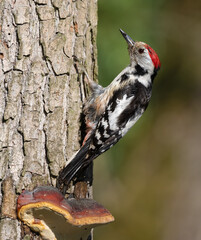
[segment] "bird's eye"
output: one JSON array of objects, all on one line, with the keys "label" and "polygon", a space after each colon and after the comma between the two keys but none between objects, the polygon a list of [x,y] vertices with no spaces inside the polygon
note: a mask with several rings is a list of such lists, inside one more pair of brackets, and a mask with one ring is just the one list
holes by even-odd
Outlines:
[{"label": "bird's eye", "polygon": [[141,48],[137,51],[141,54],[144,53],[144,49],[142,48]]}]

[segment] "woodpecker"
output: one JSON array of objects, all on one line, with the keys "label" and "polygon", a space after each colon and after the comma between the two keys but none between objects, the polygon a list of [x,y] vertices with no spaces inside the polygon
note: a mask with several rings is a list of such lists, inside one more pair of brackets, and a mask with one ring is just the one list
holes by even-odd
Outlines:
[{"label": "woodpecker", "polygon": [[109,149],[119,141],[137,121],[143,114],[147,107],[151,97],[153,81],[161,65],[159,58],[156,53],[148,44],[141,42],[137,42],[127,35],[124,31],[120,29],[121,33],[127,42],[130,59],[130,63],[110,84],[110,85],[104,88],[92,81],[87,76],[87,81],[92,91],[91,96],[85,104],[83,110],[85,117],[85,121],[87,128],[85,137],[81,147],[68,164],[59,174],[57,181],[58,186],[64,185],[68,186],[70,182],[80,170],[87,166],[90,162]]}]

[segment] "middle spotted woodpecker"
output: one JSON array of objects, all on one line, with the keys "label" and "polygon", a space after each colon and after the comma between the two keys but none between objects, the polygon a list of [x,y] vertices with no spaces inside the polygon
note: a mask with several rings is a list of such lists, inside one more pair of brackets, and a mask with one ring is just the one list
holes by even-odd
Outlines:
[{"label": "middle spotted woodpecker", "polygon": [[88,83],[92,91],[92,95],[84,105],[84,112],[87,129],[83,143],[79,151],[75,155],[64,169],[60,173],[57,182],[59,186],[63,185],[67,186],[79,171],[88,165],[93,160],[117,143],[137,121],[143,114],[147,107],[151,97],[152,87],[153,81],[160,67],[160,61],[156,53],[148,44],[141,42],[136,42],[120,29],[121,33],[125,39],[128,45],[128,49],[130,57],[130,65],[123,70],[112,82],[108,87],[104,88],[92,81],[88,77]]}]

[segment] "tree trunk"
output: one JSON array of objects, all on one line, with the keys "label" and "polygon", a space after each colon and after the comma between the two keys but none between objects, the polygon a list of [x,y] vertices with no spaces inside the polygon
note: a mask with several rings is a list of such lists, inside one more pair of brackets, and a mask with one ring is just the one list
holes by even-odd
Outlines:
[{"label": "tree trunk", "polygon": [[31,234],[34,239],[40,239],[18,221],[16,214],[16,199],[23,189],[32,190],[35,186],[48,185],[55,185],[58,173],[72,155],[80,146],[80,116],[85,95],[82,70],[83,66],[93,80],[97,78],[97,51],[96,47],[97,19],[97,0],[1,0],[0,5],[0,123],[0,160],[1,206],[0,240],[13,239],[23,239]]}]

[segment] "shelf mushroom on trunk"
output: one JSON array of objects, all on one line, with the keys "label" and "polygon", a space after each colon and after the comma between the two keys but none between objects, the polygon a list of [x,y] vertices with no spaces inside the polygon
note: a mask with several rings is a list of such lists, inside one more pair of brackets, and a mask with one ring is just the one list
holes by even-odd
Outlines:
[{"label": "shelf mushroom on trunk", "polygon": [[99,225],[105,224],[114,221],[114,217],[110,213],[110,212],[101,205],[91,199],[79,199],[71,198],[65,199],[63,195],[55,188],[50,186],[43,186],[39,187],[32,191],[23,191],[21,195],[18,197],[17,208],[18,218],[30,227],[34,231],[38,232],[44,240],[81,240],[79,239],[86,240],[90,234],[91,229]]}]

